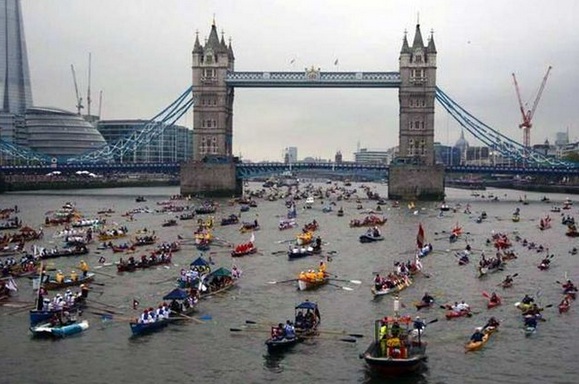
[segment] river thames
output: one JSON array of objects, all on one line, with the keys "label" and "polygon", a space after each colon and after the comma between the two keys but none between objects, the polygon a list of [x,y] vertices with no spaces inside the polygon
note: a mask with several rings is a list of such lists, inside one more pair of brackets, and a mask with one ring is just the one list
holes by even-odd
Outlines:
[{"label": "river thames", "polygon": [[[91,252],[86,256],[52,259],[56,267],[68,273],[84,258],[97,274],[90,297],[124,314],[106,324],[88,308],[82,316],[89,320],[90,328],[80,335],[57,341],[32,339],[28,327],[28,312],[0,306],[2,356],[0,382],[5,383],[212,383],[483,383],[576,383],[578,379],[574,330],[579,328],[578,310],[573,302],[570,312],[560,315],[556,308],[562,296],[559,282],[567,277],[579,282],[578,256],[569,253],[579,240],[565,236],[566,226],[561,224],[561,213],[549,212],[555,204],[559,206],[568,197],[576,201],[570,210],[560,211],[578,219],[579,195],[548,194],[549,204],[540,200],[546,194],[497,189],[478,191],[486,197],[472,196],[471,191],[447,188],[447,204],[461,207],[439,217],[439,203],[419,203],[410,210],[404,203],[395,209],[390,202],[380,208],[389,221],[382,227],[384,242],[361,244],[357,239],[365,228],[349,228],[349,220],[366,216],[354,200],[338,201],[331,213],[321,210],[333,199],[317,200],[312,209],[303,209],[303,200],[298,201],[298,227],[280,232],[277,222],[287,214],[284,200],[256,199],[258,206],[241,215],[246,222],[258,219],[262,229],[254,233],[259,253],[233,260],[227,247],[213,247],[204,254],[211,257],[217,267],[231,268],[234,263],[244,271],[237,287],[228,292],[199,302],[197,320],[171,326],[160,332],[133,340],[126,317],[137,317],[145,306],[157,306],[163,295],[173,289],[180,270],[200,255],[198,250],[187,244],[173,256],[173,265],[118,275],[114,266],[95,269],[101,256],[111,263],[121,258],[109,250],[98,250],[98,241],[89,245]],[[395,261],[412,260],[419,222],[424,226],[427,241],[432,243],[435,251],[421,260],[429,277],[416,277],[413,285],[399,294],[407,308],[401,313],[416,316],[412,303],[419,300],[427,290],[440,304],[464,300],[476,311],[473,317],[446,321],[443,309],[434,308],[418,313],[428,321],[440,319],[426,328],[428,367],[418,375],[388,380],[374,377],[359,357],[373,338],[373,320],[392,314],[393,298],[387,295],[373,301],[370,290],[375,272],[390,271]],[[45,214],[71,201],[86,218],[96,218],[98,211],[113,209],[106,222],[127,226],[131,236],[144,227],[155,230],[160,241],[176,241],[178,235],[191,240],[197,220],[179,221],[177,227],[161,227],[162,222],[179,214],[155,213],[170,196],[179,193],[178,187],[157,187],[12,193],[0,196],[0,208],[19,207],[18,218],[33,229],[44,225]],[[354,343],[341,341],[331,333],[295,346],[291,351],[276,357],[268,356],[265,344],[266,332],[230,332],[230,328],[244,328],[246,320],[271,324],[293,318],[295,304],[307,299],[318,303],[322,317],[321,329],[365,334]],[[363,281],[358,285],[338,280],[315,291],[298,291],[294,282],[274,284],[267,283],[295,278],[300,271],[317,267],[321,257],[313,256],[290,261],[284,252],[301,227],[315,219],[319,222],[324,254],[332,254],[327,271],[341,279]],[[488,257],[494,254],[493,248],[484,244],[493,232],[507,233],[519,258],[508,262],[506,270],[477,279],[475,268],[483,249]],[[535,335],[524,337],[520,312],[512,305],[529,293],[543,306],[554,305],[544,311],[545,322],[541,322]],[[484,325],[491,315],[501,320],[500,329],[481,351],[465,354],[463,347],[476,327]],[[465,248],[464,238],[451,245],[447,235],[456,222],[462,226],[474,251],[470,265],[459,266],[454,252]],[[540,271],[537,266],[546,253],[528,249],[515,240],[515,234],[544,246],[554,255],[549,271]],[[240,233],[239,226],[216,226],[214,235],[234,245],[249,240],[249,233]],[[19,290],[12,300],[33,302],[34,296],[30,279],[17,279]],[[62,246],[62,240],[52,236],[63,227],[45,227],[43,239],[25,245]],[[501,306],[487,311],[483,292],[495,291],[504,298]],[[240,211],[223,199],[215,216],[218,225],[221,218]],[[148,206],[153,212],[135,214],[132,222],[121,214],[134,208]],[[497,286],[509,274],[518,274],[513,287],[504,291]],[[365,199],[359,184],[355,183],[363,209],[376,209],[376,202]],[[538,227],[539,219],[548,215],[553,218],[552,228],[542,231]],[[386,184],[365,184],[382,196],[387,196]],[[515,224],[510,218],[516,207],[521,209],[521,221]],[[200,204],[200,200],[175,200],[175,204]],[[476,220],[482,211],[486,211],[488,218],[477,224]],[[335,214],[340,205],[346,211],[343,218]],[[138,311],[132,308],[133,298],[141,302]],[[146,202],[136,203],[135,196],[144,195]],[[528,205],[521,204],[518,199],[526,195]],[[256,190],[262,185],[252,183],[249,188]],[[463,213],[468,203],[472,214]],[[499,201],[487,198],[491,192]]]}]

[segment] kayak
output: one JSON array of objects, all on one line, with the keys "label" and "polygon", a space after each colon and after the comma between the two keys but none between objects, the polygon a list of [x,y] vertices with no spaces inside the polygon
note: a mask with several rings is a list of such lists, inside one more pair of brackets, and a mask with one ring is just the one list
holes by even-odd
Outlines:
[{"label": "kayak", "polygon": [[526,326],[524,330],[525,334],[525,336],[529,336],[535,333],[536,331],[536,327],[528,326]]},{"label": "kayak", "polygon": [[423,309],[425,308],[429,308],[433,306],[433,302],[426,302],[420,301],[422,302],[415,303],[415,306],[417,310]]},{"label": "kayak", "polygon": [[490,336],[490,334],[489,333],[485,333],[483,337],[482,341],[475,342],[473,341],[469,341],[465,346],[465,353],[479,350],[486,344]]},{"label": "kayak", "polygon": [[559,309],[559,313],[564,313],[568,311],[570,307],[570,306],[568,303],[567,305],[563,304],[559,304],[558,309]]},{"label": "kayak", "polygon": [[486,343],[490,337],[491,333],[492,334],[499,329],[498,328],[494,326],[488,326],[490,327],[486,327],[483,331],[484,335],[482,341],[478,342],[469,341],[465,346],[465,354],[466,352],[475,351],[481,349]]},{"label": "kayak", "polygon": [[501,298],[497,296],[498,299],[499,300],[494,302],[489,300],[487,304],[487,308],[490,309],[500,305],[501,303]]},{"label": "kayak", "polygon": [[521,302],[517,302],[516,304],[515,302],[515,307],[522,311],[523,312],[525,312],[531,308],[532,304],[526,304]]}]

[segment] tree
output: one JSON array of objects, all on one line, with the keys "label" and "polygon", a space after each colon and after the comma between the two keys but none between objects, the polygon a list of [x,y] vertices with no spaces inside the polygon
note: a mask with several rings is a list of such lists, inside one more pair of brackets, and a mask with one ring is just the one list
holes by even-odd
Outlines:
[{"label": "tree", "polygon": [[577,151],[573,152],[571,152],[563,156],[563,160],[579,163],[579,152]]}]

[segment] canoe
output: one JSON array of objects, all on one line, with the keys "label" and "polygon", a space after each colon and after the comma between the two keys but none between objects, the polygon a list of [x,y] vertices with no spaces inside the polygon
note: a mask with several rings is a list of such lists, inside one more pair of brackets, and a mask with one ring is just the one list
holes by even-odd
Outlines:
[{"label": "canoe", "polygon": [[58,337],[62,338],[68,336],[80,333],[84,331],[89,328],[88,320],[84,320],[81,322],[79,322],[62,326],[52,326],[49,324],[44,324],[30,327],[30,331],[31,331],[34,337],[41,337],[45,336]]}]

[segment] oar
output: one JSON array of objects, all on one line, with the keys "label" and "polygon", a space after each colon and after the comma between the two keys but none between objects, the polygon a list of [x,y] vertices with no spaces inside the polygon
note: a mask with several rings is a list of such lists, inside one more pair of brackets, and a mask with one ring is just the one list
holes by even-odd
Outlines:
[{"label": "oar", "polygon": [[275,284],[291,282],[299,280],[297,279],[293,278],[295,279],[291,279],[280,281],[269,281],[268,284]]},{"label": "oar", "polygon": [[342,335],[346,335],[357,338],[363,338],[364,336],[363,334],[353,333],[346,333],[346,331],[340,331],[322,330],[317,331],[322,334],[329,334]]},{"label": "oar", "polygon": [[[198,323],[202,323],[204,322],[194,317],[189,316],[175,311],[174,310],[170,310],[171,312],[181,317],[198,322]],[[174,317],[173,319],[175,319]]]},{"label": "oar", "polygon": [[339,285],[337,284],[335,284],[328,282],[328,284],[342,289],[345,290],[349,291],[353,291],[353,288],[348,287]]},{"label": "oar", "polygon": [[169,278],[154,282],[150,282],[149,284],[159,284],[167,282],[173,280],[174,280],[177,278],[174,276],[170,277]]},{"label": "oar", "polygon": [[102,302],[101,302],[91,298],[87,298],[86,300],[90,302],[91,302],[104,306],[104,307],[113,308],[117,309],[119,307],[117,306],[112,305]]},{"label": "oar", "polygon": [[358,284],[358,285],[362,283],[360,280],[349,280],[343,279],[331,278],[331,280],[335,281],[348,282],[354,284]]},{"label": "oar", "polygon": [[100,271],[93,270],[93,273],[106,276],[111,278],[115,278],[116,276],[111,275]]},{"label": "oar", "polygon": [[439,319],[437,318],[434,319],[426,323],[427,325],[432,324],[438,322]]},{"label": "oar", "polygon": [[255,329],[248,329],[234,328],[230,328],[230,331],[233,332],[252,332],[265,333],[269,332],[269,330]]}]

